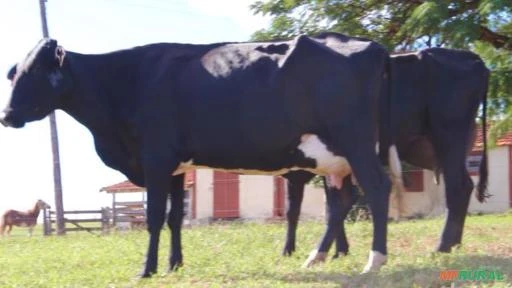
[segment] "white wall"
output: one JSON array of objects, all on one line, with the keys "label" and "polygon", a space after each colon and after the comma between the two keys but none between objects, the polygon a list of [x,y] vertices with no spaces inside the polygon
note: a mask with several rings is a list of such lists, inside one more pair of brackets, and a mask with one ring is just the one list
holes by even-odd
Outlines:
[{"label": "white wall", "polygon": [[196,219],[203,219],[213,217],[213,170],[207,169],[196,169],[196,183],[195,187],[196,191]]},{"label": "white wall", "polygon": [[[443,214],[446,206],[445,204],[444,183],[441,176],[439,185],[434,183],[434,173],[425,169],[423,173],[424,192],[408,192],[402,193],[402,217],[407,217],[420,215],[425,216],[435,216]],[[390,198],[389,217],[396,218],[398,214],[398,201],[396,193],[391,193]]]},{"label": "white wall", "polygon": [[269,218],[273,216],[274,194],[274,179],[272,176],[258,175],[239,175],[240,183],[240,190],[239,199],[240,217],[248,219],[261,218]]},{"label": "white wall", "polygon": [[301,215],[300,214],[301,219],[310,218],[320,218],[325,216],[325,195],[324,188],[318,188],[311,185],[306,185],[304,193],[304,199],[302,204]]},{"label": "white wall", "polygon": [[[509,146],[500,146],[488,152],[489,162],[489,179],[488,192],[494,196],[483,203],[479,203],[475,197],[476,189],[474,189],[470,199],[469,213],[486,212],[503,212],[510,209],[509,182]],[[424,182],[425,192],[410,192],[404,193],[403,199],[404,207],[404,216],[412,216],[416,214],[421,214],[425,216],[436,216],[444,214],[446,210],[445,190],[443,178],[441,177],[440,186],[433,183],[433,172],[426,170],[424,172]],[[390,201],[390,217],[395,217],[397,212],[397,203],[392,194]],[[478,176],[471,177],[476,187],[478,181]]]},{"label": "white wall", "polygon": [[[509,183],[509,146],[500,146],[488,151],[489,182],[488,185],[488,192],[493,195],[493,196],[483,203],[479,203],[475,197],[476,189],[475,190],[471,197],[469,209],[470,212],[504,212],[510,208]],[[476,186],[478,182],[478,176],[473,176],[472,178]]]}]

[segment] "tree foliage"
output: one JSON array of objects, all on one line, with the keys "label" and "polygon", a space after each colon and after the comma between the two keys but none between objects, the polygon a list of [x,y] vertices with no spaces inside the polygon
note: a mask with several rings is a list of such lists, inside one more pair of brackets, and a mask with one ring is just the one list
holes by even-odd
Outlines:
[{"label": "tree foliage", "polygon": [[250,7],[255,14],[271,15],[272,20],[269,28],[254,32],[252,40],[288,39],[299,34],[312,34],[322,31],[334,31],[354,36],[367,37],[380,43],[393,52],[412,51],[428,47],[442,47],[464,49],[469,49],[477,53],[483,58],[491,72],[489,92],[489,114],[502,120],[507,118],[509,123],[501,126],[512,128],[512,0],[363,0],[359,1],[347,0],[268,0],[254,2]]}]

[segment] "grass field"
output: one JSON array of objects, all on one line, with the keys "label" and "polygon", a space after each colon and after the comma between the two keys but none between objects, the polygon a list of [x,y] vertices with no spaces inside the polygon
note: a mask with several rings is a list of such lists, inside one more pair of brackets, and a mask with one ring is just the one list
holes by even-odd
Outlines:
[{"label": "grass field", "polygon": [[439,281],[439,271],[458,269],[470,270],[484,268],[498,271],[504,274],[504,280],[492,283],[456,282],[454,287],[476,286],[481,287],[512,287],[512,212],[504,214],[480,216],[472,216],[467,219],[462,247],[449,254],[433,253],[442,228],[443,219],[419,220],[389,224],[389,263],[378,273],[358,275],[366,261],[371,240],[372,227],[369,221],[346,225],[351,245],[351,254],[344,258],[328,261],[324,264],[311,269],[301,268],[302,263],[322,235],[323,223],[316,221],[304,221],[298,228],[298,252],[288,259],[279,255],[283,246],[285,223],[260,224],[252,223],[226,223],[184,229],[183,233],[185,266],[178,272],[166,274],[169,239],[169,231],[164,231],[161,242],[159,274],[148,280],[139,280],[134,277],[142,267],[147,241],[146,231],[121,232],[103,236],[97,236],[86,233],[71,233],[63,237],[35,235],[29,239],[24,228],[15,229],[12,237],[0,239],[0,287],[444,287],[449,287],[452,283]]}]

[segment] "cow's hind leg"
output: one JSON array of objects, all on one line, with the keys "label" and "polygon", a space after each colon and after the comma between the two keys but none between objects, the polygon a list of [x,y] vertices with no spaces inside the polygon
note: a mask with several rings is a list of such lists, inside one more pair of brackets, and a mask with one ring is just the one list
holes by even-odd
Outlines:
[{"label": "cow's hind leg", "polygon": [[471,194],[474,185],[465,167],[465,154],[461,151],[457,152],[453,151],[450,155],[446,155],[442,161],[444,182],[445,181],[446,200],[448,211],[440,243],[437,250],[441,252],[450,252],[452,247],[461,243],[464,225]]},{"label": "cow's hind leg", "polygon": [[348,254],[349,250],[349,245],[348,240],[346,234],[344,223],[347,216],[350,211],[358,199],[357,188],[352,184],[351,177],[347,176],[348,179],[346,184],[345,182],[342,188],[342,192],[341,215],[341,220],[340,224],[341,229],[339,233],[336,238],[336,249],[333,259],[337,258],[341,255],[343,256]]},{"label": "cow's hind leg", "polygon": [[323,237],[316,250],[312,251],[304,264],[305,267],[309,267],[317,263],[325,261],[328,252],[334,240],[336,240],[336,251],[333,258],[337,258],[340,254],[347,255],[349,246],[344,228],[344,220],[354,203],[352,199],[351,190],[353,188],[350,175],[344,178],[341,189],[338,189],[324,180],[325,193],[326,197],[326,211],[327,221],[326,230]]},{"label": "cow's hind leg", "polygon": [[287,179],[288,208],[286,215],[287,217],[287,227],[286,240],[284,248],[282,254],[284,256],[289,256],[295,251],[296,237],[296,232],[300,214],[304,193],[305,184],[313,178],[314,174],[304,171],[295,171],[289,173],[283,176]]},{"label": "cow's hind leg", "polygon": [[[329,249],[333,242],[340,232],[341,226],[339,225],[342,220],[341,209],[342,202],[341,199],[341,189],[337,188],[324,179],[325,188],[327,209],[326,208],[327,223],[325,232],[317,248],[311,252],[308,258],[303,265],[303,267],[310,267],[318,263],[325,261]],[[337,181],[341,181],[341,179]]]},{"label": "cow's hind leg", "polygon": [[169,175],[170,171],[174,171],[177,166],[177,163],[173,166],[162,165],[160,161],[155,160],[156,164],[151,162],[149,166],[145,168],[145,180],[147,191],[147,221],[147,227],[150,237],[144,268],[140,276],[143,277],[148,277],[157,272],[158,256],[158,248],[161,229],[165,221],[165,213],[168,196],[171,191],[171,184],[173,177]]},{"label": "cow's hind leg", "polygon": [[355,147],[355,152],[351,153],[347,152],[347,156],[355,176],[359,184],[367,195],[372,215],[373,225],[373,234],[372,251],[370,251],[368,262],[363,271],[363,273],[377,270],[386,263],[387,257],[387,223],[389,204],[389,194],[391,187],[391,183],[388,176],[384,172],[376,155],[372,153],[372,149],[361,149],[361,147]]},{"label": "cow's hind leg", "polygon": [[183,259],[181,241],[181,229],[184,216],[184,173],[173,177],[172,181],[171,200],[171,208],[168,216],[167,223],[171,231],[171,248],[169,262],[169,271],[177,270],[181,266],[183,265]]}]

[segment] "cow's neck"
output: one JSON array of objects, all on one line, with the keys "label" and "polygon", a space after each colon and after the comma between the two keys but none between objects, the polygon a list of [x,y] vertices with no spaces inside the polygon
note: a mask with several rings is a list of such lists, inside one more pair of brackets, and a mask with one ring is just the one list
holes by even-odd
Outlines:
[{"label": "cow's neck", "polygon": [[135,114],[136,102],[135,96],[137,83],[134,83],[139,64],[134,62],[142,58],[137,56],[132,49],[113,53],[96,55],[85,55],[68,52],[67,70],[73,77],[73,90],[67,95],[61,108],[71,116],[89,129],[93,136],[98,154],[106,165],[123,173],[134,183],[142,185],[142,177],[139,158],[135,152],[138,144],[134,118]]},{"label": "cow's neck", "polygon": [[133,60],[140,58],[129,54],[129,50],[114,53],[93,55],[85,55],[76,53],[68,52],[69,68],[73,78],[73,84],[74,90],[67,97],[62,109],[88,128],[94,133],[109,133],[111,128],[115,123],[123,120],[120,108],[110,103],[117,103],[124,102],[126,108],[134,102],[134,95],[136,83],[134,83],[133,76],[138,65],[134,65]]}]

